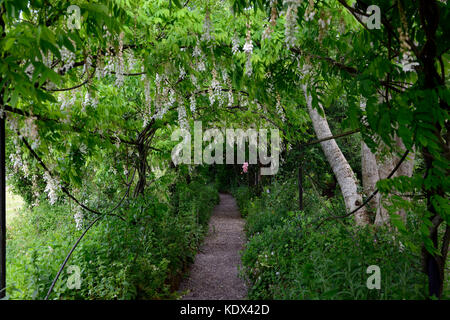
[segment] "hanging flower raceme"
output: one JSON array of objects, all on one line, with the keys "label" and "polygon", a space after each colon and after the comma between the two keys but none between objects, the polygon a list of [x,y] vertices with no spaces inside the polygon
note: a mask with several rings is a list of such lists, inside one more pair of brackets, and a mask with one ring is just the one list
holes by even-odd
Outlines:
[{"label": "hanging flower raceme", "polygon": [[83,71],[81,72],[85,73],[89,72],[89,70],[92,66],[92,59],[91,55],[88,55],[85,60],[85,62],[83,66]]},{"label": "hanging flower raceme", "polygon": [[277,13],[276,4],[277,6],[277,0],[272,0],[270,1],[271,11],[270,20],[262,35],[262,40],[266,39],[270,39],[272,33],[276,25]]},{"label": "hanging flower raceme", "polygon": [[40,139],[38,131],[38,128],[35,121],[37,117],[29,117],[25,119],[25,125],[20,131],[22,135],[30,140],[31,140],[31,146],[33,150],[34,150],[39,147],[40,143]]},{"label": "hanging flower raceme", "polygon": [[414,72],[415,70],[415,68],[414,67],[419,65],[419,64],[414,58],[410,52],[406,52],[402,54],[402,58],[400,62],[403,71],[406,72]]},{"label": "hanging flower raceme", "polygon": [[51,205],[55,204],[58,199],[58,192],[60,189],[60,183],[58,179],[57,178],[53,178],[48,172],[45,172],[43,177],[46,182],[46,186],[44,191],[47,192],[49,201]]},{"label": "hanging flower raceme", "polygon": [[123,48],[123,40],[124,34],[122,31],[119,36],[119,47],[117,59],[116,68],[115,73],[116,71],[116,79],[115,83],[117,87],[121,87],[123,85],[124,79],[124,69]]},{"label": "hanging flower raceme", "polygon": [[212,22],[211,22],[209,9],[207,9],[205,14],[205,18],[203,28],[203,34],[201,40],[204,41],[208,42],[212,40],[213,40],[212,31]]},{"label": "hanging flower raceme", "polygon": [[285,123],[286,119],[283,109],[281,105],[281,98],[279,94],[277,92],[277,98],[276,109],[277,113],[280,117],[283,123],[284,121]]},{"label": "hanging flower raceme", "polygon": [[100,78],[104,77],[113,73],[114,69],[114,58],[111,52],[108,50],[105,55],[102,63],[104,66],[102,71],[99,76]]},{"label": "hanging flower raceme", "polygon": [[63,62],[64,63],[62,67],[61,66],[61,71],[66,72],[72,68],[74,66],[76,57],[74,53],[70,51],[65,47],[62,47],[61,52],[61,59]]},{"label": "hanging flower raceme", "polygon": [[232,53],[235,54],[240,52],[239,45],[240,47],[240,42],[239,38],[236,33],[233,35],[232,42]]},{"label": "hanging flower raceme", "polygon": [[300,4],[301,0],[283,0],[283,4],[288,6],[285,19],[285,42],[288,49],[294,47],[296,42],[296,35],[298,31],[297,17],[298,15],[298,7]]},{"label": "hanging flower raceme", "polygon": [[86,112],[86,106],[90,105],[91,103],[91,95],[88,89],[85,94],[84,99],[82,103],[82,112]]},{"label": "hanging flower raceme", "polygon": [[193,54],[192,55],[194,58],[201,57],[202,53],[202,52],[199,45],[198,40],[196,44],[196,45],[193,50]]},{"label": "hanging flower raceme", "polygon": [[179,71],[179,76],[178,81],[180,81],[184,79],[186,75],[186,74],[185,70],[183,66],[180,66]]},{"label": "hanging flower raceme", "polygon": [[161,108],[155,113],[153,117],[157,119],[162,119],[165,114],[166,114],[170,107],[172,107],[176,101],[176,97],[175,92],[171,89],[163,88],[162,93],[163,101],[165,101],[165,102]]},{"label": "hanging flower raceme", "polygon": [[178,120],[179,126],[183,129],[187,130],[188,129],[188,125],[186,111],[184,106],[182,102],[180,101],[179,100],[178,107]]},{"label": "hanging flower raceme", "polygon": [[84,218],[83,210],[80,206],[76,206],[74,216],[73,215],[76,224],[76,228],[77,230],[81,230],[83,226],[83,222]]},{"label": "hanging flower raceme", "polygon": [[137,61],[132,50],[130,49],[126,51],[128,57],[127,60],[128,65],[128,69],[130,72],[133,71],[133,70],[137,64]]},{"label": "hanging flower raceme", "polygon": [[191,74],[190,76],[191,82],[196,89],[199,89],[199,87],[197,79],[195,76],[196,75]]},{"label": "hanging flower raceme", "polygon": [[[309,4],[306,10],[305,11],[304,17],[305,21],[312,21],[314,17],[316,12],[315,13],[314,6],[314,0],[309,0]],[[343,21],[339,26],[340,29],[341,25],[345,28],[345,24]]]},{"label": "hanging flower raceme", "polygon": [[200,47],[200,45],[198,41],[197,41],[196,45],[194,48],[192,56],[197,60],[196,70],[200,72],[202,72],[206,70],[205,59],[206,61],[206,59]]},{"label": "hanging flower raceme", "polygon": [[16,149],[16,152],[9,155],[10,163],[11,161],[13,169],[16,173],[23,168],[23,163],[21,155],[19,149]]},{"label": "hanging flower raceme", "polygon": [[176,98],[175,91],[171,89],[169,89],[168,101],[167,105],[169,106],[167,107],[172,107],[176,101]]},{"label": "hanging flower raceme", "polygon": [[211,84],[208,90],[209,96],[210,105],[212,106],[216,100],[217,101],[218,101],[220,105],[224,103],[223,102],[222,91],[221,92],[222,87],[220,83],[217,79],[217,72],[214,68],[212,71],[212,79]]},{"label": "hanging flower raceme", "polygon": [[152,117],[153,118],[159,111],[160,107],[160,103],[161,97],[160,98],[161,92],[161,85],[162,77],[157,73],[156,72],[155,79],[155,92],[154,103],[155,107],[154,114]]},{"label": "hanging flower raceme", "polygon": [[253,46],[251,36],[251,32],[249,24],[247,24],[247,30],[246,41],[243,48],[243,51],[246,53],[247,57],[245,68],[245,74],[250,77],[252,74],[252,69],[251,58],[253,50]]},{"label": "hanging flower raceme", "polygon": [[227,76],[226,78],[227,79],[223,81],[226,82],[228,86],[228,106],[231,107],[233,105],[234,101],[234,97],[233,92],[231,79]]},{"label": "hanging flower raceme", "polygon": [[[141,78],[143,79],[144,83],[144,92],[145,102],[143,119],[144,119],[143,123],[143,127],[146,127],[152,116],[151,103],[150,83],[146,75],[147,74],[143,74]],[[142,67],[142,70],[144,70],[144,67]]]},{"label": "hanging flower raceme", "polygon": [[76,96],[75,93],[73,93],[71,98],[69,99],[67,98],[65,93],[63,93],[58,96],[58,102],[61,103],[60,108],[61,111],[68,110],[70,110],[74,104],[76,100]]},{"label": "hanging flower raceme", "polygon": [[194,94],[193,93],[190,97],[190,109],[192,113],[195,113],[196,109],[196,99]]}]

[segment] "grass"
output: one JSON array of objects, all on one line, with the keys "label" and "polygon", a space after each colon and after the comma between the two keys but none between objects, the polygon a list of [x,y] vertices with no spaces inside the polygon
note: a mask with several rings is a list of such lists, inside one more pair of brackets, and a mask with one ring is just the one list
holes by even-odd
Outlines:
[{"label": "grass", "polygon": [[24,202],[22,198],[18,195],[13,194],[9,189],[7,186],[6,195],[6,217],[7,225],[9,225],[12,220],[19,214],[22,208]]}]

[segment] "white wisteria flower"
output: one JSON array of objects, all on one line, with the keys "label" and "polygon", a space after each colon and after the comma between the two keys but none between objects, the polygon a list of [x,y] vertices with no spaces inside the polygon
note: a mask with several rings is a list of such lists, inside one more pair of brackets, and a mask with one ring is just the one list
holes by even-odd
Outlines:
[{"label": "white wisteria flower", "polygon": [[202,54],[202,52],[199,46],[198,42],[197,42],[195,47],[194,47],[192,56],[195,58],[196,57],[200,57]]},{"label": "white wisteria flower", "polygon": [[188,127],[186,111],[184,105],[181,103],[179,103],[178,106],[178,120],[179,126],[183,129],[187,129]]},{"label": "white wisteria flower", "polygon": [[61,60],[62,60],[64,64],[61,68],[61,69],[63,72],[67,72],[69,70],[74,66],[76,57],[74,53],[69,50],[65,47],[62,47],[61,52]]},{"label": "white wisteria flower", "polygon": [[244,45],[243,50],[245,53],[250,54],[253,52],[253,45],[251,39],[250,39],[246,41]]},{"label": "white wisteria flower", "polygon": [[196,99],[194,94],[193,93],[190,97],[190,109],[192,113],[195,113],[196,109]]},{"label": "white wisteria flower", "polygon": [[240,52],[239,46],[240,48],[240,42],[239,38],[235,33],[232,39],[232,53],[235,54],[239,52]]},{"label": "white wisteria flower", "polygon": [[58,199],[58,192],[60,188],[60,183],[58,179],[56,178],[51,177],[51,175],[47,172],[45,172],[43,177],[46,182],[46,186],[44,191],[48,194],[49,201],[51,205],[55,204]]},{"label": "white wisteria flower", "polygon": [[77,206],[75,210],[74,219],[76,224],[76,228],[77,230],[81,230],[83,226],[83,222],[84,218],[83,209],[79,206]]},{"label": "white wisteria flower", "polygon": [[283,3],[288,6],[285,20],[285,42],[288,49],[295,46],[296,40],[296,35],[298,31],[297,17],[298,15],[298,7],[300,4],[301,0],[284,0]]},{"label": "white wisteria flower", "polygon": [[201,40],[204,41],[208,42],[212,40],[213,40],[212,29],[212,23],[210,18],[210,14],[209,10],[207,10],[205,16],[205,18],[203,28],[203,34]]},{"label": "white wisteria flower", "polygon": [[414,72],[415,70],[415,68],[414,67],[419,65],[420,64],[416,61],[414,61],[414,59],[411,54],[412,53],[406,52],[402,55],[402,58],[400,62],[400,63],[404,72]]}]

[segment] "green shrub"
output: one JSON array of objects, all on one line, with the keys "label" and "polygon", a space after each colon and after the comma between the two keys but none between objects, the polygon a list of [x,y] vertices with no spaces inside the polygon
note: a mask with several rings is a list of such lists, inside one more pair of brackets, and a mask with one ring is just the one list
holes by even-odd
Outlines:
[{"label": "green shrub", "polygon": [[[416,230],[407,238],[390,230],[371,227],[362,229],[353,225],[352,220],[331,221],[316,230],[317,222],[323,217],[332,214],[340,215],[344,213],[342,202],[325,200],[311,192],[305,194],[306,212],[291,210],[294,206],[289,201],[289,192],[294,189],[293,183],[277,186],[269,185],[270,189],[278,192],[263,193],[260,197],[242,200],[242,205],[248,214],[246,218],[246,229],[248,240],[242,255],[242,275],[250,281],[248,297],[252,299],[425,299],[427,287],[425,275],[421,272],[420,257],[420,236]],[[366,271],[369,265],[379,265],[381,272],[381,290],[368,290],[366,282],[369,275]],[[410,229],[417,230],[417,226],[411,225]],[[240,194],[246,193],[241,190]]]},{"label": "green shrub", "polygon": [[[166,203],[158,200],[151,194],[127,201],[118,212],[126,221],[106,215],[88,232],[74,252],[53,291],[50,299],[152,299],[173,298],[177,296],[175,290],[187,267],[193,260],[206,229],[211,210],[218,201],[218,191],[211,185],[195,181],[188,185],[182,184],[175,189],[180,203],[177,210],[169,205],[171,198]],[[68,205],[51,206],[43,202],[38,206],[25,212],[14,221],[8,231],[8,286],[7,293],[10,299],[43,299],[65,256],[82,231],[77,230]],[[79,266],[81,273],[81,289],[68,289],[67,282],[69,275],[66,268],[71,265]],[[86,213],[85,220],[93,220],[93,216]]]}]

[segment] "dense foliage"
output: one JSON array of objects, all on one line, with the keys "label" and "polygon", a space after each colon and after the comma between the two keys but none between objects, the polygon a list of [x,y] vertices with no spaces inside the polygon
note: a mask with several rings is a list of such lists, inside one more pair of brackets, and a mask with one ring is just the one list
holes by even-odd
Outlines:
[{"label": "dense foliage", "polygon": [[[113,217],[105,217],[101,222],[94,226],[73,255],[69,264],[79,267],[82,276],[80,290],[74,290],[67,286],[71,274],[65,271],[53,291],[52,298],[65,299],[152,299],[173,298],[177,296],[176,290],[189,265],[193,260],[203,237],[211,209],[219,201],[215,186],[200,178],[188,184],[177,181],[173,195],[169,194],[166,199],[158,199],[158,193],[147,193],[141,198],[126,203],[120,211],[129,224]],[[24,212],[19,218],[14,220],[9,231],[11,235],[8,241],[9,281],[11,299],[43,299],[55,275],[69,248],[81,233],[67,216],[73,209],[70,204],[61,204],[51,207],[46,203]],[[179,199],[177,209],[171,204],[175,198]]]},{"label": "dense foliage", "polygon": [[[53,298],[171,298],[178,278],[194,255],[219,190],[232,189],[247,220],[249,244],[242,259],[253,286],[250,298],[402,298],[443,297],[450,236],[449,173],[450,165],[449,74],[449,8],[446,0],[379,0],[370,2],[381,10],[378,28],[368,28],[368,0],[187,0],[114,0],[78,1],[42,0],[0,0],[0,121],[6,123],[8,184],[27,202],[27,210],[9,229],[9,297],[42,298],[71,244],[96,218],[101,217],[76,249],[70,262],[79,265],[86,274],[82,291],[70,292],[58,281]],[[173,163],[171,134],[178,128],[192,129],[195,121],[202,121],[205,128],[279,129],[281,134],[281,164],[285,172],[275,177],[258,177],[261,164],[252,165],[244,175],[239,165],[223,168]],[[329,170],[330,160],[322,155],[321,144],[311,143],[318,131],[312,113],[328,118],[332,132],[346,135],[336,143],[354,179],[353,190],[360,197],[350,205],[355,206],[371,192],[356,184],[364,178],[359,155],[364,145],[381,160],[415,154],[411,175],[380,176],[375,185],[383,197],[377,205],[389,212],[383,226],[374,226],[376,211],[362,223],[345,219],[350,212],[342,185],[338,186],[336,171]],[[364,266],[375,259],[389,275],[384,291],[368,292],[361,281]],[[305,209],[298,213],[300,168],[316,183],[303,186]],[[73,24],[72,5],[79,9],[80,19]],[[422,260],[428,287],[419,271]],[[266,261],[266,248],[274,246]],[[322,282],[334,276],[338,280]]]},{"label": "dense foliage", "polygon": [[[392,237],[391,231],[386,229],[359,228],[347,222],[335,223],[316,229],[316,220],[331,213],[338,214],[343,210],[342,206],[334,200],[324,198],[310,190],[306,199],[307,205],[305,211],[299,211],[291,204],[296,192],[296,184],[288,180],[284,184],[274,183],[265,187],[266,191],[259,197],[248,198],[248,187],[240,187],[235,193],[244,212],[248,211],[246,230],[248,240],[243,255],[243,277],[250,281],[249,299],[422,299],[426,297],[426,279],[421,269],[420,258],[420,237],[416,218],[415,225],[408,226],[415,231],[407,237]],[[366,270],[369,265],[378,265],[382,271],[382,281],[381,290],[369,290],[366,285],[367,275]]]}]

